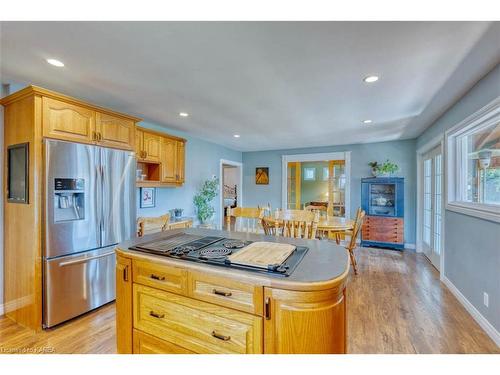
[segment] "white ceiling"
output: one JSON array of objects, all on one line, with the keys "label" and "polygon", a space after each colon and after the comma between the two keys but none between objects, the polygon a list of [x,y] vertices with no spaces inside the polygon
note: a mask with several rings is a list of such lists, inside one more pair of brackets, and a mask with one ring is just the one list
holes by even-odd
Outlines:
[{"label": "white ceiling", "polygon": [[[141,117],[150,122],[185,131],[189,134],[243,151],[374,142],[416,137],[465,92],[500,61],[500,23],[477,22],[68,22],[1,22],[0,81],[35,84]],[[46,64],[45,58],[56,58],[67,64],[63,69]],[[380,75],[380,80],[370,86],[361,80],[369,74]],[[188,118],[178,117],[180,111],[189,112]],[[361,124],[366,118],[374,121],[369,125]],[[233,134],[241,134],[241,139],[233,138]]]}]

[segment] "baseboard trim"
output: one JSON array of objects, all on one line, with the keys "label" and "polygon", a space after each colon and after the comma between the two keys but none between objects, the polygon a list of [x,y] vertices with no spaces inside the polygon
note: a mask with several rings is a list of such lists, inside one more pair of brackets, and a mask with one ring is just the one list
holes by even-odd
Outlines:
[{"label": "baseboard trim", "polygon": [[0,316],[3,316],[4,314],[4,304],[0,304]]},{"label": "baseboard trim", "polygon": [[[413,243],[405,243],[404,245],[404,249],[414,250],[416,249],[416,245]],[[347,245],[348,242],[344,240],[340,242],[343,245]],[[362,240],[358,239],[357,238],[356,242],[358,245],[362,242],[360,241]]]},{"label": "baseboard trim", "polygon": [[440,280],[447,286],[450,291],[465,308],[474,319],[481,327],[491,339],[495,342],[498,347],[500,347],[500,333],[496,329],[472,304],[459,290],[447,277],[443,275]]}]

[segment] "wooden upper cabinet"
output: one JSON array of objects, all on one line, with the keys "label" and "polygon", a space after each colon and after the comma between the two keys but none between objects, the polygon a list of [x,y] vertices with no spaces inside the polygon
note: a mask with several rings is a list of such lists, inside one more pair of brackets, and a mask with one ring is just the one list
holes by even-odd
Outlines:
[{"label": "wooden upper cabinet", "polygon": [[135,122],[131,120],[98,112],[96,114],[96,123],[97,143],[103,146],[130,150],[134,150],[135,140]]},{"label": "wooden upper cabinet", "polygon": [[145,161],[156,162],[160,162],[161,137],[155,134],[147,132],[143,132],[143,147],[144,157],[143,157]]},{"label": "wooden upper cabinet", "polygon": [[43,136],[46,137],[78,142],[83,143],[94,143],[95,121],[95,111],[85,108],[47,97],[43,97],[42,102],[43,124]]},{"label": "wooden upper cabinet", "polygon": [[177,141],[177,169],[178,173],[177,178],[177,182],[180,184],[184,183],[185,179],[185,142],[183,141]]},{"label": "wooden upper cabinet", "polygon": [[157,186],[178,186],[183,184],[185,179],[185,140],[181,138],[137,127],[135,133],[135,147],[137,160],[143,168],[146,175],[150,167],[154,167],[156,171],[159,170],[159,176],[153,179],[146,178],[145,183],[152,187],[151,183],[157,183]]},{"label": "wooden upper cabinet", "polygon": [[265,317],[264,324],[264,352],[278,354],[293,354],[298,353],[311,354],[346,353],[346,348],[344,337],[345,331],[345,300],[343,292],[335,289],[310,292],[291,291],[269,288],[264,288],[264,313]]},{"label": "wooden upper cabinet", "polygon": [[178,164],[177,145],[178,141],[170,138],[162,137],[161,142],[161,155],[160,159],[161,163],[161,182],[170,183],[176,183],[178,180]]},{"label": "wooden upper cabinet", "polygon": [[143,157],[143,139],[144,131],[138,128],[136,128],[135,133],[135,150],[137,159],[142,159]]}]

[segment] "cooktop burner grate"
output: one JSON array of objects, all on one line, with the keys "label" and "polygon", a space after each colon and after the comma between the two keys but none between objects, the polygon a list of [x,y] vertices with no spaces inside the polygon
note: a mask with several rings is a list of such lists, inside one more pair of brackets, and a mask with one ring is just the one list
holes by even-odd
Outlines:
[{"label": "cooktop burner grate", "polygon": [[237,249],[242,248],[246,245],[243,241],[237,240],[230,240],[223,243],[223,246],[228,249]]},{"label": "cooktop burner grate", "polygon": [[171,256],[172,255],[181,256],[187,254],[192,251],[197,249],[197,247],[188,245],[181,245],[170,251]]},{"label": "cooktop burner grate", "polygon": [[203,259],[223,259],[225,258],[233,252],[231,251],[233,250],[222,247],[213,247],[215,248],[201,249],[199,253],[199,257]]}]

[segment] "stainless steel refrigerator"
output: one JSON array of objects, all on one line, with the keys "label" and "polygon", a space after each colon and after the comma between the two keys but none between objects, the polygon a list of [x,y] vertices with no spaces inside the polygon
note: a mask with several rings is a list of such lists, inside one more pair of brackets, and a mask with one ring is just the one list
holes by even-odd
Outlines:
[{"label": "stainless steel refrigerator", "polygon": [[43,319],[44,327],[50,327],[98,307],[115,299],[115,260],[114,249],[116,244],[135,236],[136,230],[136,206],[135,179],[136,161],[132,152],[123,151],[88,145],[52,140],[44,140],[45,178],[44,232],[43,271]]}]

